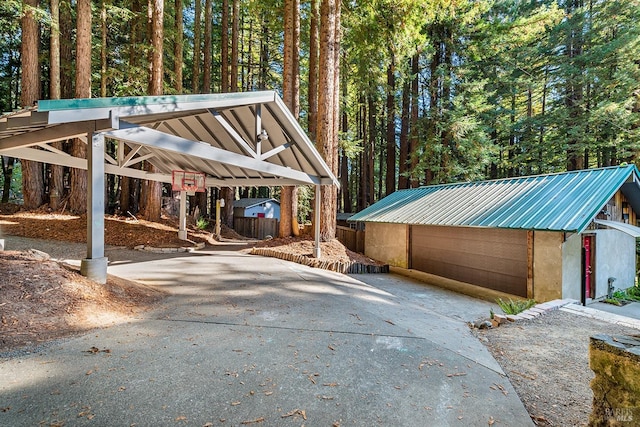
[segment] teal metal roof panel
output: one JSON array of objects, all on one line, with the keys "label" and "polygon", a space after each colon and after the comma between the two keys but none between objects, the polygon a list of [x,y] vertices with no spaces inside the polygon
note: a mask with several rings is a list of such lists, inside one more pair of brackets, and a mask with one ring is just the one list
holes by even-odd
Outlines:
[{"label": "teal metal roof panel", "polygon": [[[398,191],[351,217],[348,221],[397,223],[425,225],[468,226],[557,231],[583,231],[621,186],[632,176],[637,180],[639,173],[634,164],[629,166],[582,170],[555,174],[465,183],[437,185]],[[635,190],[640,194],[640,186],[634,185]]]}]

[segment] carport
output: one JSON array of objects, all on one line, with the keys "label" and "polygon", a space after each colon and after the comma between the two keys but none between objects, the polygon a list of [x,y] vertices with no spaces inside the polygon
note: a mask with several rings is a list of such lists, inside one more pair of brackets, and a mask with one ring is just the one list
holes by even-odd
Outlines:
[{"label": "carport", "polygon": [[[98,282],[106,281],[107,259],[104,255],[104,173],[170,183],[173,169],[205,173],[207,187],[306,185],[315,185],[315,239],[314,256],[320,257],[319,233],[320,185],[338,185],[337,180],[289,110],[274,90],[260,92],[55,100],[40,100],[36,107],[0,116],[0,155],[87,170],[87,258],[82,260],[81,273]],[[87,143],[87,159],[78,158],[52,147],[51,143],[76,137]],[[105,137],[118,141],[116,157],[108,155],[105,150]],[[132,167],[143,161],[151,163],[160,172],[152,174]],[[185,194],[181,191],[181,230],[184,234]]]}]

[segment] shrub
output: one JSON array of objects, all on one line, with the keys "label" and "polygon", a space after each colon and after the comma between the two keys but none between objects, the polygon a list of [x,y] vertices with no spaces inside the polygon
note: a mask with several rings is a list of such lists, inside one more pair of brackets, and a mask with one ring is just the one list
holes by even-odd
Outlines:
[{"label": "shrub", "polygon": [[198,218],[196,222],[196,228],[200,230],[204,230],[209,226],[209,222],[202,216]]},{"label": "shrub", "polygon": [[626,291],[627,298],[634,301],[640,301],[640,286],[636,285],[635,286],[628,288]]},{"label": "shrub", "polygon": [[516,315],[532,307],[536,304],[535,300],[531,299],[525,300],[514,300],[510,298],[506,301],[500,298],[499,297],[496,301],[504,313],[510,315]]}]

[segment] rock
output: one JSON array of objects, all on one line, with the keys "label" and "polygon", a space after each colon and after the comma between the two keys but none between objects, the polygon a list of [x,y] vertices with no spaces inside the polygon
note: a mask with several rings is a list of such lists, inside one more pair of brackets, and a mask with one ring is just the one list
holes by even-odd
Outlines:
[{"label": "rock", "polygon": [[501,323],[505,323],[509,320],[508,319],[506,315],[497,314],[494,314],[494,318],[498,323],[503,324]]},{"label": "rock", "polygon": [[488,320],[479,320],[474,323],[474,327],[480,329],[488,329],[493,327],[492,322]]},{"label": "rock", "polygon": [[29,249],[28,253],[29,253],[32,258],[39,261],[46,261],[50,260],[50,255],[44,252],[34,249]]}]

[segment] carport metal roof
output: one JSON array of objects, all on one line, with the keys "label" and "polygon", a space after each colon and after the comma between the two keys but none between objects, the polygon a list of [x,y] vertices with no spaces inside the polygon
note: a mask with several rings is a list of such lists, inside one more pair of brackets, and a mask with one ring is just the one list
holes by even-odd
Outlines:
[{"label": "carport metal roof", "polygon": [[[0,117],[0,154],[18,158],[87,169],[87,160],[73,157],[50,146],[51,142],[77,137],[86,138],[88,133],[99,132],[108,138],[122,142],[114,156],[105,155],[105,172],[120,175],[166,182],[171,182],[171,171],[176,169],[203,172],[207,175],[207,186],[259,186],[305,184],[339,185],[336,179],[298,123],[274,91],[260,91],[243,93],[149,96],[140,97],[48,100],[39,101],[37,107]],[[154,165],[160,173],[151,174],[132,167],[143,160]]]},{"label": "carport metal roof", "polygon": [[640,179],[638,170],[635,165],[595,169],[590,169],[553,174],[484,181],[429,186],[395,192],[380,201],[349,218],[350,221],[453,226],[485,227],[552,231],[583,232],[617,192],[621,190],[635,211],[640,213]]},{"label": "carport metal roof", "polygon": [[[175,169],[206,173],[206,186],[262,186],[312,184],[316,186],[316,223],[314,256],[320,257],[319,235],[320,185],[338,185],[338,181],[281,99],[274,91],[238,93],[57,100],[40,100],[36,107],[0,116],[0,155],[88,170],[87,258],[82,260],[81,273],[102,283],[106,280],[107,261],[104,255],[104,173],[171,183],[171,172]],[[78,137],[87,143],[87,155],[85,159],[72,156],[50,145],[54,142]],[[105,152],[105,138],[118,141],[115,155]],[[153,164],[159,172],[152,173],[133,167],[143,161]]]}]

